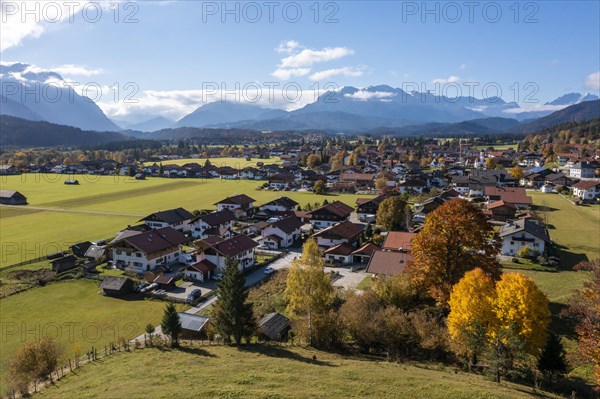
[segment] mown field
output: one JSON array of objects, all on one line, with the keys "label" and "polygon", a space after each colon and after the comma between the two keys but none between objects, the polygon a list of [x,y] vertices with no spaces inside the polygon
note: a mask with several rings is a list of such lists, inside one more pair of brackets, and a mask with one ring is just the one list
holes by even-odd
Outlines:
[{"label": "mown field", "polygon": [[[392,363],[345,356],[295,347],[271,347],[252,345],[239,349],[223,346],[205,346],[163,351],[156,349],[146,349],[116,355],[85,366],[74,375],[69,376],[41,392],[35,397],[68,399],[75,398],[162,398],[185,397],[208,398],[269,398],[273,399],[314,398],[413,398],[417,399],[522,398],[548,398],[555,397],[538,390],[534,393],[531,388],[508,383],[496,384],[480,376],[458,372],[435,365]],[[318,360],[311,360],[314,354]]]},{"label": "mown field", "polygon": [[[6,385],[6,372],[9,360],[16,349],[24,342],[39,339],[42,335],[56,340],[63,349],[63,358],[72,358],[76,346],[80,346],[82,353],[90,350],[92,346],[102,349],[111,342],[118,342],[119,338],[131,339],[143,334],[145,326],[149,323],[156,325],[160,323],[165,302],[139,299],[124,300],[104,296],[99,289],[99,281],[79,280],[53,283],[44,287],[35,288],[0,300],[1,329],[0,334],[0,383]],[[4,385],[0,392],[6,392]]]},{"label": "mown field", "polygon": [[583,260],[590,260],[600,257],[600,206],[592,205],[575,206],[571,203],[557,194],[547,194],[539,192],[528,191],[527,195],[532,197],[534,204],[534,209],[540,216],[547,215],[547,224],[550,237],[559,247],[559,254],[564,267],[569,268]]},{"label": "mown field", "polygon": [[143,181],[121,176],[93,176],[89,175],[73,176],[80,181],[80,185],[63,185],[67,175],[47,175],[26,174],[19,176],[0,177],[0,189],[17,190],[28,198],[29,205],[20,207],[0,206],[0,240],[3,249],[0,258],[0,267],[39,257],[84,240],[95,240],[112,237],[116,232],[130,224],[135,224],[142,217],[155,211],[183,207],[191,211],[195,209],[215,209],[214,203],[228,196],[244,193],[256,199],[256,206],[284,195],[288,196],[301,204],[321,202],[326,198],[330,201],[340,200],[354,207],[357,195],[333,195],[321,196],[311,193],[256,190],[263,182],[242,180],[236,181],[221,180],[149,178]]},{"label": "mown field", "polygon": [[[257,162],[261,162],[265,165],[282,163],[279,157],[272,157],[267,159],[253,158],[249,161],[244,158],[226,157],[208,158],[213,166],[224,167],[226,166],[241,169],[248,167],[257,167]],[[186,159],[167,160],[156,162],[153,161],[144,163],[145,167],[155,163],[158,164],[162,163],[164,165],[183,165],[189,163],[197,163],[202,166],[206,162],[207,158],[184,158]]]}]

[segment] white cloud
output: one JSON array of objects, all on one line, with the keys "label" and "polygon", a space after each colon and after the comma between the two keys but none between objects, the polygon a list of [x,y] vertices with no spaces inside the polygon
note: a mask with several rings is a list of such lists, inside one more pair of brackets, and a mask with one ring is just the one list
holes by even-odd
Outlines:
[{"label": "white cloud", "polygon": [[364,72],[359,69],[348,67],[341,68],[337,68],[329,69],[317,72],[313,74],[309,77],[310,80],[317,81],[328,79],[340,75],[350,77],[357,77],[362,76]]},{"label": "white cloud", "polygon": [[295,50],[301,47],[299,43],[298,42],[293,40],[290,40],[286,42],[281,42],[277,48],[275,50],[279,53],[291,53]]},{"label": "white cloud", "polygon": [[287,80],[294,76],[304,76],[310,73],[311,69],[309,68],[296,68],[290,69],[278,68],[278,69],[274,71],[271,75],[279,79],[283,80]]},{"label": "white cloud", "polygon": [[[44,33],[47,27],[68,21],[73,21],[75,14],[80,12],[91,1],[87,1],[60,2],[48,0],[38,0],[25,2],[0,1],[0,22],[2,25],[2,34],[0,37],[0,51],[21,45],[24,39],[31,38],[38,38]],[[105,3],[102,7],[109,7],[111,4]],[[99,2],[95,4],[103,4]]]},{"label": "white cloud", "polygon": [[435,84],[441,84],[456,83],[460,81],[460,79],[458,76],[452,75],[447,78],[439,78],[432,80],[432,83]]},{"label": "white cloud", "polygon": [[372,99],[380,99],[383,101],[389,101],[389,97],[393,97],[397,94],[389,92],[370,92],[366,90],[359,90],[352,94],[348,93],[343,96],[362,101],[366,101]]},{"label": "white cloud", "polygon": [[502,111],[502,112],[510,114],[517,114],[525,112],[547,111],[554,112],[565,108],[569,105],[559,105],[537,104],[527,104],[521,107],[510,108]]},{"label": "white cloud", "polygon": [[354,51],[345,47],[336,47],[334,48],[324,48],[320,50],[305,49],[295,54],[289,56],[281,60],[279,67],[282,68],[294,68],[311,66],[316,63],[327,62],[345,57],[354,53]]},{"label": "white cloud", "polygon": [[58,73],[64,76],[93,76],[101,74],[103,72],[102,69],[90,69],[85,66],[69,64],[65,64],[57,67],[50,68],[50,70]]},{"label": "white cloud", "polygon": [[109,117],[126,120],[133,119],[137,116],[143,115],[145,120],[147,115],[163,116],[172,119],[177,120],[190,113],[199,107],[210,102],[223,101],[260,105],[266,108],[283,109],[289,111],[301,108],[308,104],[316,101],[326,90],[321,89],[317,90],[303,89],[297,93],[285,92],[281,89],[265,87],[257,90],[249,90],[236,92],[236,96],[232,95],[234,91],[226,88],[222,91],[182,90],[162,91],[148,90],[141,91],[134,96],[134,102],[114,101],[108,88],[102,88],[102,92],[109,94],[101,100],[96,103]]},{"label": "white cloud", "polygon": [[600,71],[589,74],[586,78],[585,81],[585,86],[587,89],[594,90],[600,90]]}]

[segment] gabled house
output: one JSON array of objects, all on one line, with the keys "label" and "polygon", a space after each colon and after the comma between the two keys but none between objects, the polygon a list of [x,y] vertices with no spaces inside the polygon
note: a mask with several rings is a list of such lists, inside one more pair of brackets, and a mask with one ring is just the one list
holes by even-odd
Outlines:
[{"label": "gabled house", "polygon": [[367,266],[366,272],[371,274],[393,276],[403,272],[413,258],[408,252],[390,251],[375,251],[372,256]]},{"label": "gabled house", "polygon": [[371,243],[368,243],[357,249],[352,253],[353,257],[353,262],[357,263],[361,263],[363,264],[368,263],[374,252],[380,249],[379,247]]},{"label": "gabled house", "polygon": [[354,246],[357,242],[361,233],[363,232],[363,227],[348,221],[344,221],[315,233],[312,237],[316,239],[318,246],[328,248],[344,243]]},{"label": "gabled house", "polygon": [[546,228],[543,226],[529,219],[521,219],[505,224],[500,228],[499,236],[503,241],[501,250],[501,254],[507,256],[517,256],[519,249],[526,246],[540,254],[545,254],[547,247],[551,242]]},{"label": "gabled house", "polygon": [[324,257],[326,261],[331,263],[345,265],[353,262],[353,252],[357,249],[350,244],[346,243],[342,243],[329,248],[324,251]]},{"label": "gabled house", "polygon": [[532,203],[532,198],[526,195],[526,190],[522,187],[485,187],[484,194],[488,200],[488,204],[498,201],[502,201],[505,203],[509,203],[513,204],[520,209],[527,209]]},{"label": "gabled house", "polygon": [[237,260],[240,270],[253,266],[255,262],[254,256],[255,248],[258,244],[246,235],[241,234],[224,240],[217,239],[213,240],[204,240],[205,244],[203,248],[199,248],[199,251],[196,256],[196,260],[207,260],[214,264],[218,273],[223,273],[225,268],[225,262],[226,258],[231,258]]},{"label": "gabled house", "polygon": [[206,259],[200,261],[186,267],[184,271],[184,279],[187,280],[204,282],[209,281],[214,274],[217,267],[210,261]]},{"label": "gabled house", "polygon": [[112,259],[116,266],[122,269],[128,268],[134,272],[141,273],[153,270],[160,266],[167,266],[178,262],[181,251],[181,246],[189,240],[180,232],[170,227],[164,227],[155,230],[151,230],[131,235],[125,236],[111,243]]},{"label": "gabled house", "polygon": [[141,219],[140,222],[144,222],[148,226],[154,229],[158,229],[166,227],[170,227],[183,233],[188,233],[191,229],[190,221],[194,218],[194,215],[181,207],[177,208],[153,213]]},{"label": "gabled house", "polygon": [[293,212],[299,204],[292,199],[286,196],[283,196],[276,199],[266,203],[260,206],[259,208],[261,211],[278,212]]},{"label": "gabled house", "polygon": [[374,198],[358,198],[356,201],[357,210],[356,210],[359,221],[374,221],[379,206],[384,200],[388,198],[388,194],[382,194]]},{"label": "gabled house", "polygon": [[326,228],[347,220],[354,209],[348,205],[340,201],[335,201],[310,212],[309,214],[310,218],[310,222],[314,228]]},{"label": "gabled house", "polygon": [[259,242],[271,249],[287,248],[293,245],[293,243],[299,239],[301,235],[301,228],[303,224],[301,220],[294,215],[279,220],[270,224],[261,230],[262,239]]},{"label": "gabled house", "polygon": [[19,169],[14,165],[10,164],[2,164],[4,165],[0,165],[0,175],[16,175],[20,173]]},{"label": "gabled house", "polygon": [[253,204],[255,201],[254,199],[245,194],[241,194],[229,197],[228,197],[214,204],[217,206],[217,210],[220,211],[227,209],[231,211],[238,217],[243,217],[248,216],[253,213],[254,208]]},{"label": "gabled house", "polygon": [[289,330],[291,329],[291,323],[289,319],[283,315],[277,312],[266,314],[257,324],[259,337],[260,338],[274,341],[287,340]]},{"label": "gabled house", "polygon": [[416,237],[417,233],[393,231],[389,231],[387,235],[382,247],[383,250],[388,251],[409,251],[412,247],[412,240]]},{"label": "gabled house", "polygon": [[591,200],[600,197],[600,181],[590,180],[585,180],[577,183],[572,186],[573,195],[578,197],[584,200]]},{"label": "gabled house", "polygon": [[191,221],[191,233],[194,238],[199,238],[203,239],[208,237],[217,235],[226,238],[228,238],[231,234],[232,221],[235,220],[235,215],[229,209],[224,209],[222,210],[201,215],[194,217]]},{"label": "gabled house", "polygon": [[511,219],[514,219],[518,209],[516,205],[510,202],[506,202],[502,200],[491,202],[486,204],[486,210],[484,213],[492,219],[492,220],[505,222]]}]

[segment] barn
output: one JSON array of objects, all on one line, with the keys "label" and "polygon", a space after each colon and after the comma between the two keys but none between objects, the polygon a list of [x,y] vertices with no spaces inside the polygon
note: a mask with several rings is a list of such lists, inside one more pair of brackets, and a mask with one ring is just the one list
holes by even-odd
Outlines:
[{"label": "barn", "polygon": [[27,205],[27,198],[23,195],[17,191],[9,190],[0,190],[0,204],[11,205]]}]

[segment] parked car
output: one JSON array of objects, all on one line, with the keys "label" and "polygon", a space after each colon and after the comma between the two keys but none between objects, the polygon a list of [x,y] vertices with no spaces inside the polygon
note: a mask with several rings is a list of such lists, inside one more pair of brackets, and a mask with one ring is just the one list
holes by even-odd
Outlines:
[{"label": "parked car", "polygon": [[191,301],[198,299],[201,295],[201,290],[199,289],[194,289],[189,295],[188,293],[187,299]]},{"label": "parked car", "polygon": [[273,267],[269,266],[265,268],[264,271],[265,274],[271,274],[275,272],[276,271]]},{"label": "parked car", "polygon": [[214,274],[212,278],[217,281],[222,279],[223,278],[223,274],[221,273],[218,273]]},{"label": "parked car", "polygon": [[265,244],[261,244],[257,246],[257,249],[265,250],[269,249]]},{"label": "parked car", "polygon": [[136,289],[136,292],[144,292],[143,290],[147,287],[148,287],[149,284],[145,283],[141,283],[143,284],[138,285]]}]

